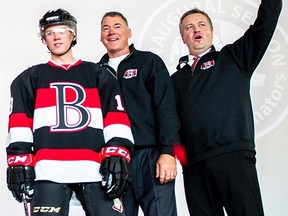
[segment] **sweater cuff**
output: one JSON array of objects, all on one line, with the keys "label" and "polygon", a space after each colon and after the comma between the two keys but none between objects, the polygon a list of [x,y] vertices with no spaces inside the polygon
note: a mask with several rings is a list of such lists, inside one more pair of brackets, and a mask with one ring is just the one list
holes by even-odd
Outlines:
[{"label": "sweater cuff", "polygon": [[173,146],[161,146],[160,149],[160,154],[168,154],[174,157],[175,157],[173,150]]}]

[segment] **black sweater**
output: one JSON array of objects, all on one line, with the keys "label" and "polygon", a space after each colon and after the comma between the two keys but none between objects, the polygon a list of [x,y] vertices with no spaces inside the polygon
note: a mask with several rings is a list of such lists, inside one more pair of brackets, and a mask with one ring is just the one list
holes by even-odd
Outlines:
[{"label": "black sweater", "polygon": [[[132,44],[130,47],[130,53],[119,65],[117,71],[117,78],[124,98],[124,102],[126,106],[128,115],[130,120],[135,143],[135,150],[150,147],[159,147],[161,152],[173,155],[173,145],[179,143],[179,138],[178,134],[180,125],[176,109],[174,92],[171,78],[167,69],[162,59],[157,55],[151,52],[142,51],[136,50]],[[99,62],[108,68],[107,63],[109,59],[108,54],[105,54]],[[115,72],[110,66],[110,70]]]},{"label": "black sweater", "polygon": [[213,46],[210,52],[201,57],[196,66],[194,73],[192,75],[191,66],[187,64],[188,60],[188,56],[181,57],[176,71],[172,76],[177,103],[177,107],[182,127],[180,134],[182,144],[185,146],[189,165],[192,165],[201,160],[216,156],[217,155],[229,152],[242,150],[255,151],[254,136],[254,127],[253,114],[250,95],[250,80],[253,73],[264,54],[268,46],[276,27],[282,4],[282,0],[262,0],[255,23],[251,25],[244,35],[232,44],[225,46],[220,52],[215,50]]}]

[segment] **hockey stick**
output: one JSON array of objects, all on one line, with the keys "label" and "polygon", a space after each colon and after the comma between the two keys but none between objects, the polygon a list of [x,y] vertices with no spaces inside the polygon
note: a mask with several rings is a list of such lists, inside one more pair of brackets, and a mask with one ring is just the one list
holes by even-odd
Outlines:
[{"label": "hockey stick", "polygon": [[24,193],[22,195],[22,201],[24,206],[25,216],[29,216],[28,203]]}]

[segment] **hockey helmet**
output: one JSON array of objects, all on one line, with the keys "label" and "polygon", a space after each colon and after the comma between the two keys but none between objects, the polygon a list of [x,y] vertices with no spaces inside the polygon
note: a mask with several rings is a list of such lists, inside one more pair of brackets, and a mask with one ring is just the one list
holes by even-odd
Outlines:
[{"label": "hockey helmet", "polygon": [[[40,19],[39,24],[40,30],[40,34],[41,38],[44,38],[44,36],[46,28],[55,25],[65,25],[72,29],[74,31],[75,37],[77,34],[77,28],[76,26],[77,22],[76,18],[69,13],[69,12],[63,9],[60,8],[56,10],[50,10]],[[77,44],[76,43],[76,39],[74,42],[73,40],[73,45]]]}]

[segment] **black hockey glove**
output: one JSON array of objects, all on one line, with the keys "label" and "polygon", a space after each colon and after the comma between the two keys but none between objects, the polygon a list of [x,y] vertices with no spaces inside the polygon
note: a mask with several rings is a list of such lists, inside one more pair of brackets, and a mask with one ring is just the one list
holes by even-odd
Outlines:
[{"label": "black hockey glove", "polygon": [[30,166],[11,166],[7,168],[7,182],[8,188],[12,193],[16,200],[21,203],[22,201],[23,194],[24,194],[27,201],[27,202],[31,202],[32,196],[34,192],[34,184],[35,176],[34,167]]},{"label": "black hockey glove", "polygon": [[102,176],[102,185],[109,198],[112,199],[121,197],[126,193],[130,186],[131,180],[131,172],[129,164],[129,162],[125,159],[122,157],[115,156],[111,157],[108,157],[102,160],[100,168],[100,172]]},{"label": "black hockey glove", "polygon": [[102,148],[99,155],[101,163],[100,170],[102,177],[102,185],[108,197],[112,199],[122,197],[126,193],[129,188],[131,181],[131,172],[129,164],[130,160],[130,152],[125,148],[121,146],[108,146]]}]

